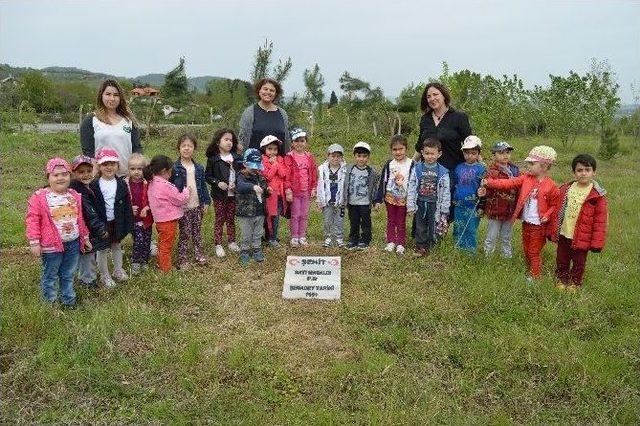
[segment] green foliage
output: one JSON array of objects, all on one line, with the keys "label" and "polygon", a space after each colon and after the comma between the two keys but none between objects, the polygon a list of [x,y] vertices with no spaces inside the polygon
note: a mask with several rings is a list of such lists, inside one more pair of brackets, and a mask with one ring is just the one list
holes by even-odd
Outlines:
[{"label": "green foliage", "polygon": [[332,108],[334,106],[338,104],[338,98],[335,92],[332,89],[329,101],[328,108]]},{"label": "green foliage", "polygon": [[322,89],[325,83],[318,64],[316,63],[312,69],[304,69],[303,79],[306,89],[305,98],[308,102],[315,105],[317,118],[321,118],[322,114],[324,97],[324,93]]},{"label": "green foliage", "polygon": [[281,83],[285,81],[289,74],[292,66],[292,61],[289,56],[286,60],[280,59],[277,65],[270,71],[271,58],[273,51],[273,42],[265,39],[265,43],[263,46],[259,46],[256,55],[251,74],[251,79],[254,83],[263,78],[271,78]]},{"label": "green foliage", "polygon": [[181,57],[178,65],[166,74],[165,78],[165,82],[162,88],[162,95],[166,102],[177,108],[182,107],[188,103],[190,96],[188,85],[188,80],[185,71],[185,59]]},{"label": "green foliage", "polygon": [[207,85],[206,90],[207,98],[206,103],[211,106],[213,113],[222,115],[224,124],[232,127],[236,125],[242,112],[247,105],[252,102],[253,95],[251,83],[237,79],[232,80],[226,79],[211,80]]},{"label": "green foliage", "polygon": [[26,73],[21,77],[20,92],[20,99],[27,102],[39,113],[59,110],[62,105],[62,101],[58,96],[54,88],[54,84],[39,71],[34,70]]},{"label": "green foliage", "polygon": [[619,151],[620,147],[617,132],[614,128],[610,127],[605,127],[601,134],[600,141],[600,145],[598,153],[599,157],[606,160],[612,159]]}]

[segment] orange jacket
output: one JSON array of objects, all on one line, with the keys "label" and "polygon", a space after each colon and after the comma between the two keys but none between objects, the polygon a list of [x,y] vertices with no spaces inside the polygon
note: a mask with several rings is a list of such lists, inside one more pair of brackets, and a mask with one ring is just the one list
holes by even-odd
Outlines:
[{"label": "orange jacket", "polygon": [[486,187],[492,189],[506,190],[511,189],[519,189],[519,194],[511,220],[514,221],[520,217],[524,206],[534,188],[538,187],[538,212],[540,219],[546,218],[547,222],[542,225],[545,226],[545,235],[551,236],[549,224],[557,207],[559,191],[551,177],[545,176],[540,182],[537,177],[527,173],[511,179],[487,179]]}]

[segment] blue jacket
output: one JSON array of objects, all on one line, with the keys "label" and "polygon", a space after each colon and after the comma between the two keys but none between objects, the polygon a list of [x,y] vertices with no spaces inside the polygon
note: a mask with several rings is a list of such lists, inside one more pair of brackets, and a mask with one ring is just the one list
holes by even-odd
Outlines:
[{"label": "blue jacket", "polygon": [[[195,176],[198,198],[201,205],[204,204],[211,205],[211,199],[207,189],[204,168],[199,164],[194,161],[193,162],[195,169]],[[187,173],[185,168],[182,164],[179,158],[174,164],[170,181],[172,183],[177,187],[180,192],[182,192],[187,183]]]}]

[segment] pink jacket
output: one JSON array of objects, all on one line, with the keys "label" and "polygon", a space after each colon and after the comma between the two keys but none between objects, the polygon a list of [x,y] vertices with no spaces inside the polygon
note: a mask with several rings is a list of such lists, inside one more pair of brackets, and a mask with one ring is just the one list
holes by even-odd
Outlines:
[{"label": "pink jacket", "polygon": [[[43,188],[38,190],[32,195],[28,201],[28,206],[25,220],[26,230],[26,237],[31,244],[39,244],[44,252],[64,252],[64,248],[62,240],[52,218],[46,196],[49,190],[48,188]],[[82,253],[84,251],[84,242],[89,240],[89,232],[84,221],[82,210],[82,202],[81,195],[72,189],[67,190],[73,196],[76,201],[76,211],[78,219],[80,247]]]},{"label": "pink jacket", "polygon": [[[284,158],[284,164],[287,169],[287,175],[284,182],[284,190],[291,189],[294,195],[304,195],[300,187],[300,179],[298,169],[295,162],[294,156],[294,152],[290,151]],[[309,174],[308,191],[306,195],[310,195],[311,191],[315,190],[317,185],[318,172],[316,163],[313,156],[309,151],[305,153]]]},{"label": "pink jacket", "polygon": [[180,192],[175,185],[157,175],[148,183],[148,192],[147,190],[148,201],[155,223],[168,222],[179,219],[183,216],[183,207],[187,204],[190,194],[190,190],[187,186],[184,191]]}]

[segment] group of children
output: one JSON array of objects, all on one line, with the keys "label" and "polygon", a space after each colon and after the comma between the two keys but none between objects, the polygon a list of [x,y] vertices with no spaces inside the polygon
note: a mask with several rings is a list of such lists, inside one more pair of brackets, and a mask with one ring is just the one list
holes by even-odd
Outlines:
[{"label": "group of children", "polygon": [[[206,151],[206,168],[194,161],[197,139],[186,133],[177,141],[178,158],[175,162],[161,154],[149,161],[141,154],[130,155],[127,178],[118,178],[119,158],[117,151],[103,147],[93,159],[79,154],[70,164],[60,157],[49,160],[45,170],[49,185],[35,192],[29,201],[26,219],[26,233],[33,253],[42,257],[41,291],[44,299],[52,303],[58,299],[55,281],[59,281],[62,306],[75,306],[74,274],[84,286],[111,288],[129,278],[123,266],[122,239],[132,233],[131,274],[138,274],[147,267],[151,253],[153,223],[158,235],[157,263],[160,270],[167,273],[172,267],[172,254],[178,229],[177,268],[188,269],[190,245],[197,265],[207,263],[201,240],[202,219],[212,201],[215,212],[214,233],[215,255],[224,258],[223,233],[226,227],[228,250],[239,253],[240,264],[264,261],[263,238],[272,247],[281,246],[278,238],[280,217],[289,218],[291,247],[309,246],[306,236],[311,200],[315,197],[323,216],[324,245],[366,250],[372,239],[371,211],[384,203],[387,214],[385,251],[404,255],[407,241],[406,218],[413,215],[412,233],[417,257],[427,256],[453,223],[453,236],[456,248],[475,254],[480,217],[486,214],[488,221],[484,250],[487,255],[493,254],[499,238],[504,258],[512,257],[511,238],[514,220],[522,218],[523,251],[529,268],[529,280],[541,277],[541,252],[547,238],[557,242],[557,288],[576,290],[581,284],[588,251],[600,251],[604,246],[608,216],[605,192],[594,180],[597,161],[585,153],[575,157],[572,164],[575,180],[558,188],[547,174],[557,154],[548,146],[535,146],[525,160],[529,169],[524,175],[509,161],[513,147],[501,140],[492,146],[493,161],[487,169],[481,160],[482,141],[474,135],[466,138],[461,147],[465,160],[451,172],[437,161],[443,152],[440,141],[431,137],[423,141],[419,162],[407,156],[407,138],[398,134],[390,140],[392,159],[385,164],[380,175],[370,163],[371,146],[363,141],[353,146],[353,164],[346,165],[343,146],[333,143],[327,148],[327,159],[319,167],[307,149],[308,135],[302,128],[291,130],[292,150],[283,157],[277,155],[282,141],[270,135],[261,140],[260,149],[250,148],[239,154],[237,135],[230,129],[218,130]],[[345,209],[350,224],[346,242],[343,235]],[[236,243],[235,224],[237,218],[241,235],[240,244]],[[109,273],[109,254],[114,265]]]}]

